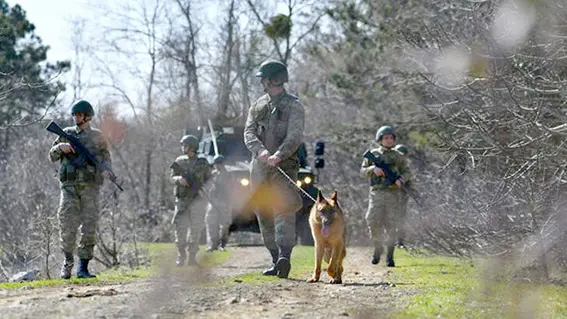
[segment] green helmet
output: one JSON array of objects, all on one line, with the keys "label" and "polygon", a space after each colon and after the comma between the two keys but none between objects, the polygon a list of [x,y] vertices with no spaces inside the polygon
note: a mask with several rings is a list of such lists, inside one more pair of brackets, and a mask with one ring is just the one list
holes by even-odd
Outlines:
[{"label": "green helmet", "polygon": [[224,156],[219,154],[219,155],[214,156],[213,163],[216,164],[223,164],[225,160],[225,157]]},{"label": "green helmet", "polygon": [[72,108],[71,113],[73,115],[77,113],[81,113],[85,115],[86,116],[90,116],[90,117],[94,116],[94,110],[90,103],[84,100],[81,100],[74,104]]},{"label": "green helmet", "polygon": [[197,150],[199,142],[196,136],[192,135],[184,135],[180,141],[180,144],[184,146],[189,146],[191,149],[196,150]]},{"label": "green helmet", "polygon": [[407,146],[406,146],[402,144],[397,144],[399,145],[396,145],[394,149],[404,155],[406,155],[408,152],[409,151]]},{"label": "green helmet", "polygon": [[377,131],[376,136],[376,140],[379,141],[381,140],[384,135],[390,134],[394,136],[395,139],[395,133],[394,129],[390,126],[381,126]]},{"label": "green helmet", "polygon": [[288,82],[288,73],[286,65],[282,62],[277,60],[266,60],[261,64],[259,69],[255,76],[262,77],[281,82],[282,83]]}]

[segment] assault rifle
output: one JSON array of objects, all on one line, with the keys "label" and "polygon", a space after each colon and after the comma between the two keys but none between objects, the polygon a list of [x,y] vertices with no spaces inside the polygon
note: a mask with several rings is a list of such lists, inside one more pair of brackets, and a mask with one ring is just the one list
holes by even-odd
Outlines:
[{"label": "assault rifle", "polygon": [[202,186],[202,183],[196,181],[194,175],[190,173],[185,171],[176,161],[169,167],[173,170],[175,174],[180,176],[184,178],[189,184],[190,197],[193,198],[198,194],[202,196],[216,211],[222,214],[222,211],[215,206],[205,190],[201,190]]},{"label": "assault rifle", "polygon": [[110,181],[116,185],[122,192],[123,190],[122,186],[117,182],[117,177],[114,173],[108,166],[96,159],[96,158],[82,143],[78,138],[66,132],[58,125],[52,120],[46,128],[46,130],[68,140],[78,156],[72,159],[71,154],[64,154],[72,161],[73,165],[79,166],[79,167],[87,163],[89,163],[94,166],[108,172]]},{"label": "assault rifle", "polygon": [[[400,175],[391,170],[388,164],[385,163],[382,159],[375,156],[370,150],[366,150],[363,155],[363,157],[369,160],[378,168],[382,169],[385,173],[386,185],[389,186],[395,183],[400,177]],[[408,194],[409,196],[413,198],[418,205],[421,205],[421,201],[418,194],[414,190],[409,187],[402,181],[402,190]]]}]

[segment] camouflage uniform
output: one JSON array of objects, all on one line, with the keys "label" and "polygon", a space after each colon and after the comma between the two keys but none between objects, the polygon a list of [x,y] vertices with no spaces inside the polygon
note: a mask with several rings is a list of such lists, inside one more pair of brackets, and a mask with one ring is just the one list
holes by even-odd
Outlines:
[{"label": "camouflage uniform", "polygon": [[[172,221],[175,228],[175,240],[178,251],[178,258],[177,263],[180,267],[184,262],[186,256],[185,249],[189,251],[189,264],[196,264],[195,258],[199,248],[199,242],[202,232],[205,227],[205,209],[206,201],[197,194],[190,191],[190,188],[182,185],[175,181],[175,176],[181,176],[171,169],[171,177],[175,184],[174,188],[175,200],[175,214]],[[195,183],[203,183],[210,177],[209,166],[206,160],[195,155],[192,158],[187,155],[180,155],[175,161],[185,173],[193,174],[195,180],[187,180],[188,184]]]},{"label": "camouflage uniform", "polygon": [[[385,237],[385,243],[388,248],[388,259],[393,261],[393,248],[397,237],[396,232],[401,214],[401,203],[402,190],[398,188],[395,184],[387,185],[385,177],[377,176],[374,172],[375,167],[369,160],[365,158],[361,166],[361,174],[365,177],[370,179],[369,206],[365,217],[370,234],[372,240],[375,248],[373,263],[378,263],[383,247]],[[387,164],[394,173],[399,174],[404,181],[409,180],[409,172],[406,165],[405,160],[397,151],[381,146],[370,151],[376,156],[380,158]]]},{"label": "camouflage uniform", "polygon": [[208,250],[213,250],[219,248],[224,249],[225,246],[228,239],[228,234],[232,219],[231,190],[234,184],[233,178],[227,170],[214,170],[211,175],[212,179],[212,186],[209,194],[214,206],[210,203],[208,203],[205,219],[206,220],[207,242],[209,247]]},{"label": "camouflage uniform", "polygon": [[[399,247],[404,248],[404,240],[407,228],[406,224],[407,210],[408,202],[410,196],[408,192],[401,192],[400,197],[400,216],[398,224],[397,235],[397,239]],[[401,144],[397,144],[394,149],[400,153],[404,158],[407,153],[407,148]],[[409,180],[404,183],[405,188],[409,190],[412,188],[412,182]]]},{"label": "camouflage uniform", "polygon": [[295,214],[302,206],[302,200],[296,188],[275,168],[270,167],[260,161],[256,158],[263,150],[267,150],[281,159],[279,166],[293,181],[297,179],[299,167],[298,148],[302,141],[304,125],[304,108],[297,98],[284,91],[277,96],[272,97],[266,94],[253,103],[249,110],[244,135],[246,145],[253,155],[251,170],[251,185],[256,193],[257,199],[271,201],[266,205],[260,205],[257,215],[265,246],[270,251],[274,264],[280,258],[290,258],[292,249],[295,244]]},{"label": "camouflage uniform", "polygon": [[[81,163],[73,160],[76,154],[66,155],[59,149],[59,144],[69,142],[64,138],[58,137],[53,143],[48,155],[52,162],[61,161],[59,172],[59,176],[61,191],[58,215],[60,230],[60,240],[61,248],[65,256],[65,260],[62,273],[66,271],[68,275],[63,277],[67,279],[73,266],[73,253],[75,248],[78,229],[81,225],[80,242],[78,248],[78,256],[81,260],[81,264],[86,263],[93,258],[93,251],[95,244],[95,233],[99,216],[98,200],[99,200],[100,187],[103,183],[102,170],[85,162]],[[67,133],[76,136],[83,145],[103,164],[110,168],[111,160],[107,142],[99,130],[89,127],[83,131],[77,126],[64,128]]]}]

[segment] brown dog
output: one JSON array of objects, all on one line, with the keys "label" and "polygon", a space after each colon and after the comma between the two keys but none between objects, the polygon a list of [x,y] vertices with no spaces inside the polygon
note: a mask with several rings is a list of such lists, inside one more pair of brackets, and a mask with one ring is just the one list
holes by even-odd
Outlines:
[{"label": "brown dog", "polygon": [[313,206],[310,213],[309,221],[315,244],[315,256],[316,262],[313,276],[308,282],[317,282],[320,278],[322,258],[324,258],[328,266],[327,272],[332,279],[329,283],[338,284],[342,283],[343,266],[342,264],[346,254],[346,239],[347,235],[346,228],[346,224],[343,212],[337,201],[337,192],[335,191],[330,198],[326,198],[319,192],[317,197],[317,201]]}]

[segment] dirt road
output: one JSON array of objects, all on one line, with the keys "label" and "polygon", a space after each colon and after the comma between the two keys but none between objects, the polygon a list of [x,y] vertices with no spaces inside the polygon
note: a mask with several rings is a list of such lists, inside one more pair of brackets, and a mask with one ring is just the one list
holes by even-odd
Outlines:
[{"label": "dirt road", "polygon": [[349,247],[345,264],[344,285],[330,285],[326,274],[322,275],[322,282],[311,284],[305,282],[310,275],[260,284],[234,283],[222,285],[215,284],[219,279],[252,272],[259,272],[269,265],[268,255],[264,247],[231,247],[232,255],[224,264],[207,269],[186,269],[179,271],[164,265],[163,270],[164,275],[159,277],[109,285],[97,283],[87,286],[64,286],[0,291],[0,318],[7,318],[339,318],[343,317],[364,318],[382,318],[396,306],[395,299],[409,292],[395,288],[388,280],[388,271],[385,267],[371,265],[369,261],[369,248]]}]

